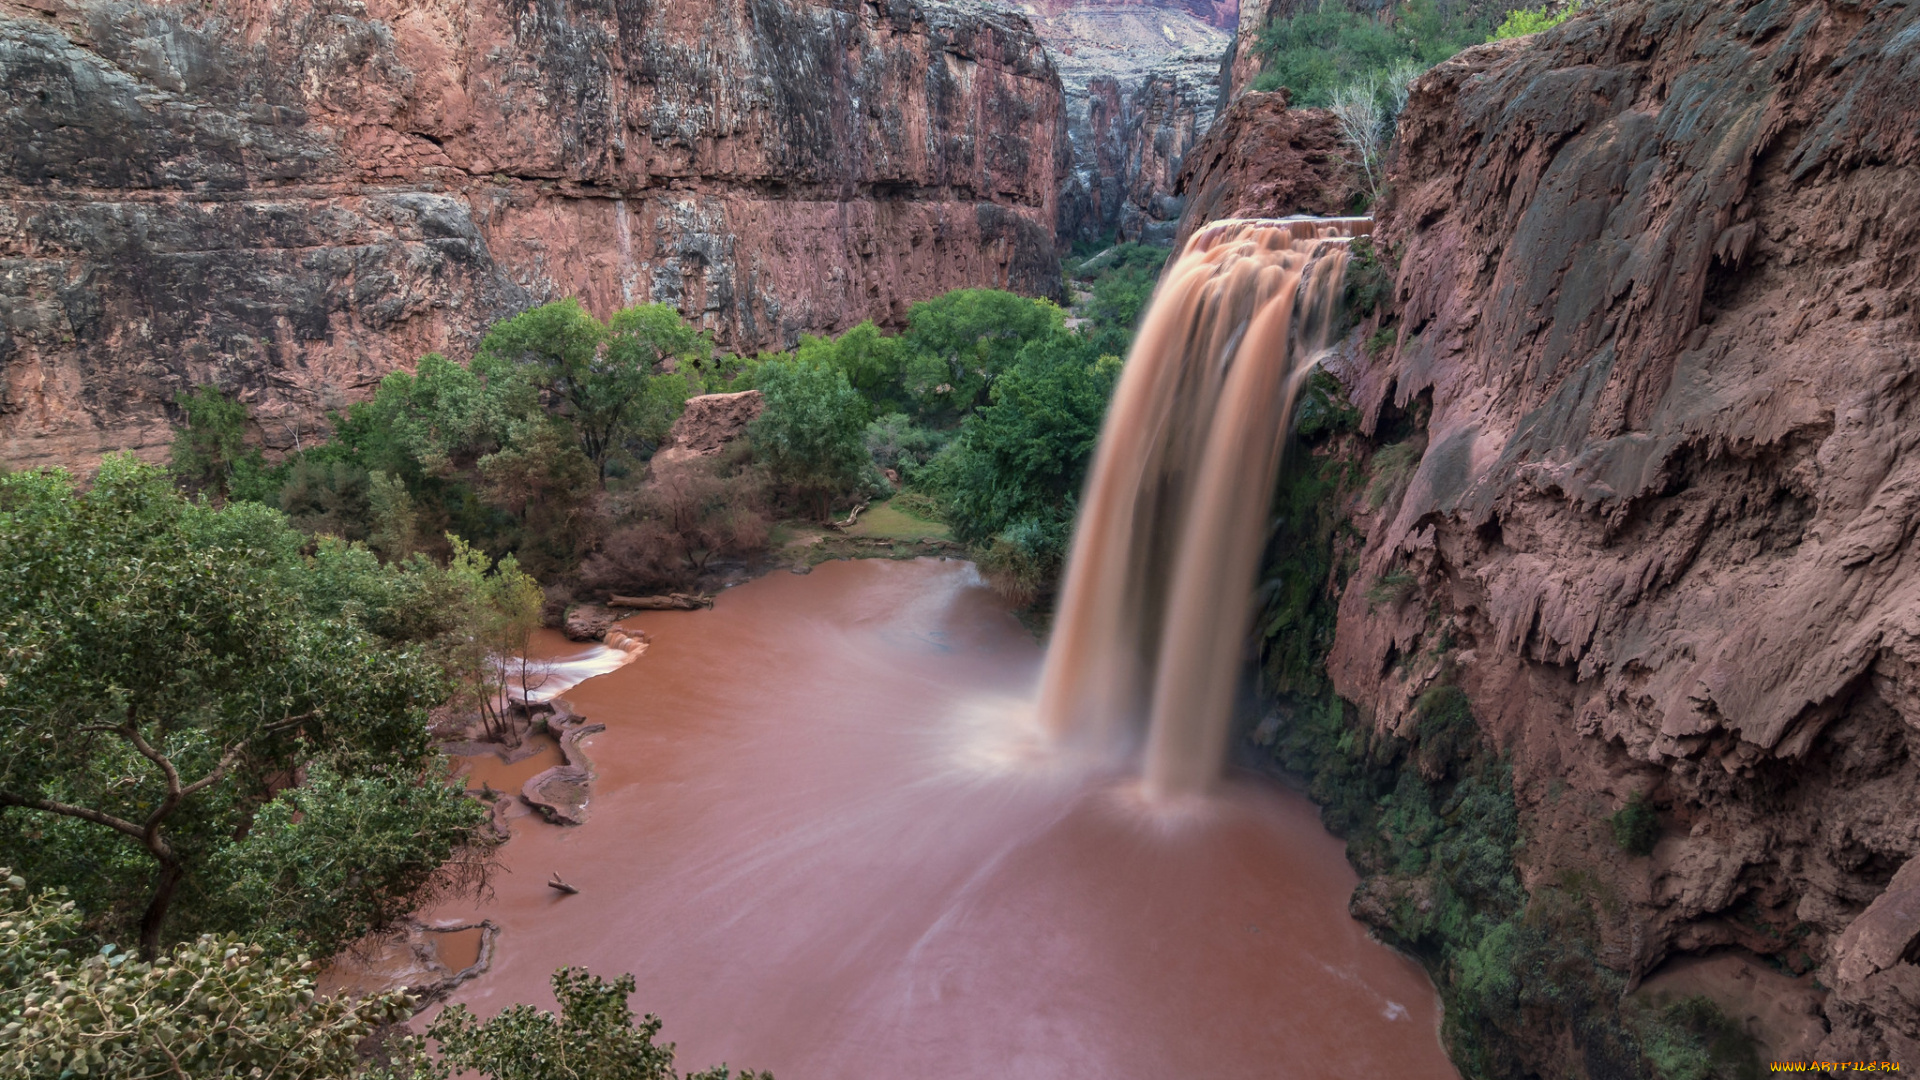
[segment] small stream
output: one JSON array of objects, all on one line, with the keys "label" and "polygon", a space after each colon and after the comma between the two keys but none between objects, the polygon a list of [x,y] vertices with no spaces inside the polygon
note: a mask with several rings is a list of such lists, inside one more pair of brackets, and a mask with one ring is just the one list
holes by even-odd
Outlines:
[{"label": "small stream", "polygon": [[[1336,1076],[1456,1077],[1437,1040],[1437,997],[1417,965],[1371,940],[1345,909],[1356,878],[1305,798],[1263,782],[1233,780],[1215,794],[1156,809],[1139,798],[1137,780],[1100,763],[1064,761],[1047,749],[1031,711],[1041,649],[965,562],[828,562],[809,575],[776,574],[724,593],[710,612],[646,612],[626,621],[653,638],[644,656],[566,692],[575,709],[608,728],[585,743],[596,772],[591,820],[574,829],[517,816],[490,904],[455,903],[420,916],[436,926],[490,919],[501,926],[490,969],[453,994],[486,1017],[517,1001],[552,1007],[548,978],[564,963],[638,978],[635,1011],[660,1013],[684,1068],[725,1062],[772,1071],[783,1080],[852,1080],[895,1076],[1097,1078]],[[544,884],[555,872],[581,891],[564,896]],[[542,651],[568,651],[556,634]]]}]

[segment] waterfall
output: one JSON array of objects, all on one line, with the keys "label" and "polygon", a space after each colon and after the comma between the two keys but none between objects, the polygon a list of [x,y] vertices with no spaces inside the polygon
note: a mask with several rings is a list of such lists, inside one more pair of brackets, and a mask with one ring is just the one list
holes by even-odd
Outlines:
[{"label": "waterfall", "polygon": [[1350,239],[1371,229],[1369,218],[1218,221],[1195,233],[1164,274],[1143,322],[1106,417],[1076,528],[1041,685],[1040,716],[1060,739],[1103,746],[1129,745],[1145,725],[1144,781],[1150,796],[1203,792],[1222,766],[1274,486],[1298,390],[1334,332]]}]

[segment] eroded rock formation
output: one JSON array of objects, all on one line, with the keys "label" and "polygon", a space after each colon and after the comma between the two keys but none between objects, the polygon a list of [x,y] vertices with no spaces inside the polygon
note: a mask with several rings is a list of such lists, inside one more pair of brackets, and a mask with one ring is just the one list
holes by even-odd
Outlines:
[{"label": "eroded rock formation", "polygon": [[461,354],[492,319],[539,301],[577,294],[600,314],[627,302],[671,302],[732,349],[777,347],[869,318],[898,323],[910,303],[955,287],[996,285],[1048,296],[1058,290],[1054,205],[1069,162],[1058,76],[1023,16],[926,0],[735,0],[569,5],[499,0],[274,0],[258,4],[0,0],[0,126],[11,152],[0,158],[0,461],[85,464],[110,448],[158,454],[170,437],[165,411],[177,391],[210,381],[249,400],[268,446],[288,449],[323,431],[323,417],[429,349]]},{"label": "eroded rock formation", "polygon": [[[1386,345],[1369,358],[1359,346],[1342,367],[1367,431],[1410,430],[1424,452],[1403,495],[1359,517],[1366,545],[1343,600],[1330,668],[1339,689],[1385,730],[1409,730],[1417,694],[1444,677],[1461,681],[1484,731],[1509,758],[1527,843],[1517,856],[1528,892],[1586,898],[1607,965],[1637,980],[1679,957],[1726,949],[1794,972],[1822,1022],[1818,1058],[1915,1061],[1920,1052],[1920,804],[1920,442],[1911,419],[1920,407],[1920,221],[1920,12],[1902,4],[1767,0],[1681,5],[1617,0],[1544,34],[1469,50],[1422,78],[1401,121],[1399,158],[1377,233],[1395,271]],[[1618,847],[1605,819],[1638,794],[1658,813],[1658,841],[1646,858]],[[1606,886],[1597,893],[1566,892],[1569,873]],[[1407,589],[1368,589],[1391,575]]]},{"label": "eroded rock formation", "polygon": [[1061,237],[1068,239],[1092,239],[1110,234],[1123,240],[1168,241],[1180,218],[1185,202],[1176,194],[1180,172],[1188,153],[1212,127],[1218,91],[1214,84],[1217,50],[1204,46],[1175,52],[1150,69],[1131,90],[1109,75],[1096,77],[1088,85],[1085,129],[1076,129],[1076,170],[1061,200]]},{"label": "eroded rock formation", "polygon": [[1218,61],[1231,40],[1238,9],[1232,0],[1001,0],[1004,6],[1028,12],[1061,75],[1066,98],[1074,170],[1060,196],[1058,231],[1064,241],[1092,241],[1108,235],[1164,240],[1180,210],[1171,189],[1183,152],[1206,131],[1216,110]]},{"label": "eroded rock formation", "polygon": [[1230,106],[1196,146],[1187,152],[1172,189],[1184,205],[1174,241],[1177,250],[1196,229],[1214,220],[1249,217],[1277,217],[1298,214],[1338,216],[1348,211],[1358,188],[1358,172],[1331,113],[1323,109],[1289,109],[1287,91],[1247,94]]}]

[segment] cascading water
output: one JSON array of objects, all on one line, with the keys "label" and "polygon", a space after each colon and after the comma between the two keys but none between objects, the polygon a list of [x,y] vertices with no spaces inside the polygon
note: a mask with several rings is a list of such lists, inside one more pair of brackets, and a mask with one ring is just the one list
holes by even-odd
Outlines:
[{"label": "cascading water", "polygon": [[1371,229],[1370,218],[1219,221],[1195,233],[1162,278],[1109,409],[1074,539],[1041,687],[1040,714],[1059,738],[1111,746],[1125,743],[1146,722],[1144,780],[1149,795],[1162,797],[1205,790],[1222,765],[1270,502],[1298,388],[1327,345],[1335,325],[1350,239]]}]

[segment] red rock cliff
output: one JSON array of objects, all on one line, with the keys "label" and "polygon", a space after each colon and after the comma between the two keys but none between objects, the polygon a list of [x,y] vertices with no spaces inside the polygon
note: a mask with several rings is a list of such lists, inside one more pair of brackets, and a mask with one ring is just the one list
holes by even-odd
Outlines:
[{"label": "red rock cliff", "polygon": [[[1803,1027],[1767,1044],[1832,1060],[1920,1060],[1920,742],[1920,431],[1920,218],[1920,11],[1904,4],[1758,0],[1706,5],[1617,0],[1543,34],[1470,50],[1422,78],[1401,121],[1399,157],[1377,235],[1396,261],[1391,349],[1344,361],[1365,425],[1427,414],[1421,458],[1404,495],[1360,519],[1366,547],[1342,606],[1331,668],[1339,689],[1385,728],[1407,730],[1415,694],[1455,666],[1483,727],[1510,759],[1527,842],[1518,859],[1529,891],[1542,896],[1578,874],[1607,888],[1564,895],[1591,906],[1606,963],[1635,980],[1718,948],[1799,996]],[[1657,810],[1661,837],[1649,858],[1616,848],[1603,819],[1638,793]],[[1397,601],[1365,586],[1393,573],[1418,584]]]},{"label": "red rock cliff", "polygon": [[0,158],[0,461],[85,463],[112,448],[158,453],[170,438],[164,409],[178,390],[212,381],[249,399],[268,445],[287,448],[320,432],[323,416],[429,349],[461,353],[492,319],[546,299],[578,294],[601,314],[626,302],[669,301],[732,349],[783,347],[803,331],[833,331],[867,318],[899,322],[908,304],[954,287],[991,285],[1048,295],[1058,290],[1054,204],[1069,163],[1059,79],[1024,16],[918,0],[626,0],[567,5],[545,0],[281,0],[169,4],[0,0],[0,127],[12,152]]}]

